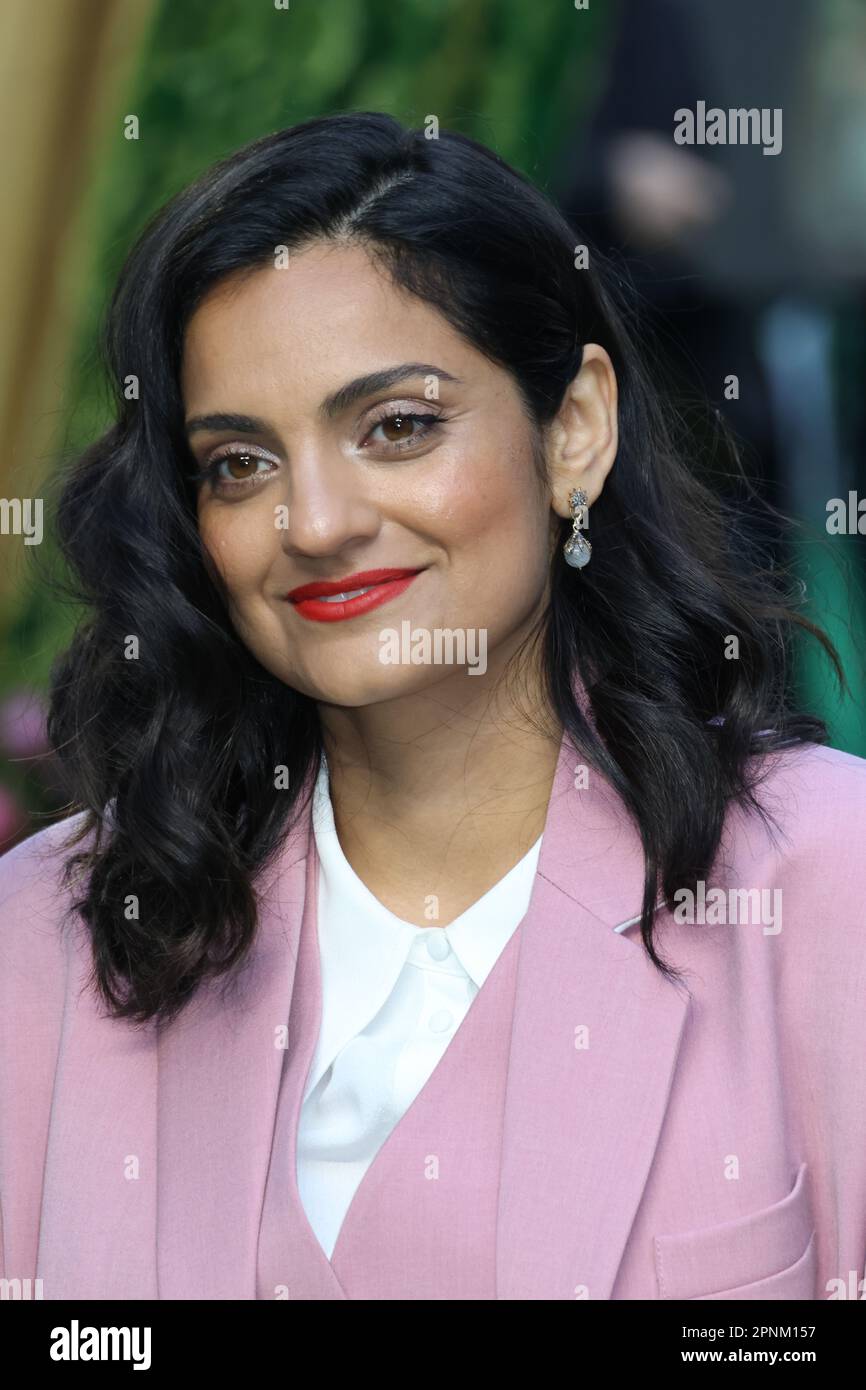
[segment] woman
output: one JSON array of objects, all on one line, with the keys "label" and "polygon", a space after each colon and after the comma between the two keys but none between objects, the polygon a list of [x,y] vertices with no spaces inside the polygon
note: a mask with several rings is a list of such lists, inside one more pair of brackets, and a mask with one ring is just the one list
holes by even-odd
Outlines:
[{"label": "woman", "polygon": [[647,368],[620,286],[539,192],[486,148],[452,132],[433,140],[374,112],[318,119],[254,142],[183,191],[147,229],[127,261],[111,306],[106,348],[118,419],[64,480],[57,531],[91,615],[54,672],[50,726],[82,810],[17,847],[0,864],[3,940],[2,1212],[5,1278],[42,1278],[44,1298],[537,1299],[824,1298],[864,1262],[866,1139],[861,1032],[865,869],[850,851],[866,815],[866,763],[822,746],[823,725],[786,707],[785,649],[798,617],[749,558],[742,520],[698,482]]}]

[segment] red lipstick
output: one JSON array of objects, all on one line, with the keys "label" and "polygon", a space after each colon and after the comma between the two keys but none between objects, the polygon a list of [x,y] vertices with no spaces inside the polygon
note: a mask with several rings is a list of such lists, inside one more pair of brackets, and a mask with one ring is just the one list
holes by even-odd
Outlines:
[{"label": "red lipstick", "polygon": [[[420,570],[383,568],[356,573],[341,579],[332,581],[316,581],[294,589],[284,596],[302,617],[316,621],[335,622],[368,612],[404,592]],[[344,598],[333,597],[341,594],[352,596]],[[363,593],[354,592],[363,589]]]}]

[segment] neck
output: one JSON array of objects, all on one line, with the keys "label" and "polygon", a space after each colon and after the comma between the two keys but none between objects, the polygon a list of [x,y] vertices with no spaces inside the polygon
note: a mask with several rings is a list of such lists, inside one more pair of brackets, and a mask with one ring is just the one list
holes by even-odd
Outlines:
[{"label": "neck", "polygon": [[462,670],[401,698],[358,709],[320,707],[336,830],[345,856],[376,896],[400,916],[430,926],[424,903],[434,893],[443,905],[439,924],[444,925],[477,898],[527,852],[543,830],[563,730],[549,710],[541,683],[536,644],[509,668],[520,641],[520,633],[507,650],[497,648],[483,676],[471,676]]}]

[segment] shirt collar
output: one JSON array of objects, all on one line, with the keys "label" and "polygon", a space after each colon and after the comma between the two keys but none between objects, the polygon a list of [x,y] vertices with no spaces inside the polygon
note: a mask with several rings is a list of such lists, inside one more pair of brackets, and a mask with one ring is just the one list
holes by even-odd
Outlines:
[{"label": "shirt collar", "polygon": [[403,920],[380,903],[353,870],[339,844],[330,797],[327,764],[323,756],[313,791],[312,824],[319,864],[318,893],[318,933],[323,1005],[318,1043],[305,1090],[309,1093],[344,1045],[366,1027],[390,995],[414,945],[430,934],[445,935],[459,964],[479,990],[527,908],[543,837],[539,838],[528,852],[488,893],[445,927],[423,928]]}]

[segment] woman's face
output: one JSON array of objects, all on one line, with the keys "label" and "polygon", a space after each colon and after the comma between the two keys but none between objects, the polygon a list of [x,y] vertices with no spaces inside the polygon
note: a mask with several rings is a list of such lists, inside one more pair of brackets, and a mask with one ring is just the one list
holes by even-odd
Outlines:
[{"label": "woman's face", "polygon": [[[551,541],[550,499],[533,469],[532,432],[511,378],[465,341],[433,308],[396,288],[361,248],[319,243],[289,256],[287,266],[236,275],[213,290],[193,315],[186,334],[181,384],[186,419],[222,415],[248,418],[191,428],[188,439],[199,470],[218,460],[212,477],[198,486],[198,518],[203,541],[228,585],[232,625],[262,665],[286,684],[322,702],[355,708],[415,692],[455,674],[455,665],[389,663],[384,633],[404,631],[429,634],[433,654],[436,630],[463,630],[478,664],[483,630],[488,668],[523,636],[544,602]],[[404,585],[372,592],[374,606],[287,600],[288,593],[318,581],[344,581],[343,592],[362,588],[359,573],[382,569],[418,572]],[[363,380],[385,372],[394,377],[386,384]]]}]

